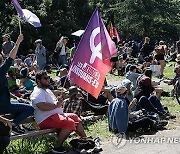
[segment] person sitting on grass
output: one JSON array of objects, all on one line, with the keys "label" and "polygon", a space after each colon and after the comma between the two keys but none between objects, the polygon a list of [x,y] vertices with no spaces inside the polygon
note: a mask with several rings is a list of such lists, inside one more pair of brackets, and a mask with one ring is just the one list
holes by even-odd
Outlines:
[{"label": "person sitting on grass", "polygon": [[129,70],[126,74],[126,78],[130,80],[133,84],[133,90],[135,90],[137,86],[137,79],[140,75],[141,74],[137,73],[136,72],[137,67],[135,65],[131,65],[133,66],[130,66]]},{"label": "person sitting on grass", "polygon": [[81,91],[75,86],[71,86],[69,89],[69,98],[65,99],[63,102],[63,109],[64,113],[74,113],[78,115],[79,116],[83,115],[82,114],[82,101],[83,100],[79,99],[80,94],[81,95],[79,91]]},{"label": "person sitting on grass", "polygon": [[[171,92],[171,96],[174,96],[175,92],[176,84],[178,80],[180,77],[180,64],[178,67],[177,65],[174,69],[175,76],[173,77],[175,78],[173,78],[169,80],[163,80],[163,82],[169,85],[173,85],[174,87],[174,88]],[[178,93],[180,93],[179,91]]]},{"label": "person sitting on grass", "polygon": [[[133,111],[138,111],[142,109],[144,109],[149,112],[153,112],[159,114],[159,116],[161,116],[166,119],[169,118],[175,118],[175,117],[169,114],[165,109],[158,98],[157,97],[156,95],[151,95],[149,98],[145,96],[142,96],[133,107],[132,110]],[[124,79],[123,81],[122,79],[121,85],[127,88],[127,92],[125,97],[128,104],[133,101],[134,97],[133,96],[132,89],[131,91],[132,82],[130,80],[126,79]]]},{"label": "person sitting on grass", "polygon": [[27,91],[33,91],[33,90],[36,85],[35,81],[31,80],[28,76],[29,75],[29,71],[27,67],[23,68],[20,70],[20,75],[19,79],[20,79],[21,88],[22,88]]},{"label": "person sitting on grass", "polygon": [[76,114],[72,113],[64,113],[62,107],[61,108],[62,104],[63,101],[62,96],[55,97],[55,96],[52,91],[48,88],[50,81],[50,79],[45,71],[41,71],[36,74],[36,81],[37,85],[31,95],[30,98],[32,100],[32,104],[35,110],[34,115],[36,121],[40,128],[41,129],[45,129],[56,128],[60,129],[60,131],[57,143],[54,148],[52,152],[59,153],[64,153],[66,152],[63,147],[63,143],[70,134],[73,130],[74,131],[81,137],[86,137],[86,132],[85,134],[84,129],[81,120]]},{"label": "person sitting on grass", "polygon": [[0,113],[3,114],[13,114],[14,116],[14,118],[12,122],[12,129],[14,132],[21,133],[25,133],[18,127],[18,123],[25,119],[33,113],[34,111],[33,107],[30,105],[22,103],[15,103],[15,104],[10,102],[10,94],[8,86],[8,81],[6,75],[6,74],[8,71],[13,62],[13,61],[16,57],[16,56],[19,46],[23,39],[23,35],[19,35],[14,47],[13,48],[10,53],[8,58],[3,62],[3,58],[1,54],[0,57],[0,65],[1,63],[0,70],[0,75],[1,73],[0,80],[0,86],[1,84],[0,93]]}]

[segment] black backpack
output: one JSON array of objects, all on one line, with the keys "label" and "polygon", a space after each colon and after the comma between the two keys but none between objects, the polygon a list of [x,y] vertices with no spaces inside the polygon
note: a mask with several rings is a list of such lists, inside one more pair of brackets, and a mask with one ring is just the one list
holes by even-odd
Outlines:
[{"label": "black backpack", "polygon": [[69,142],[74,149],[83,149],[87,150],[92,149],[95,147],[95,142],[92,137],[82,137],[79,139],[74,139]]}]

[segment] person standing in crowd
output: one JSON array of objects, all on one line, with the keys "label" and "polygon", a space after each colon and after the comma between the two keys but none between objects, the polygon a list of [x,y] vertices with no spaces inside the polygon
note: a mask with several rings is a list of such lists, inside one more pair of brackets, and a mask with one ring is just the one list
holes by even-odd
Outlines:
[{"label": "person standing in crowd", "polygon": [[18,123],[20,122],[32,114],[34,110],[33,107],[27,104],[21,103],[11,103],[10,100],[10,93],[8,87],[8,81],[6,75],[6,74],[8,71],[13,62],[13,61],[16,57],[19,46],[23,39],[23,35],[19,35],[17,40],[12,50],[10,51],[9,56],[3,63],[3,58],[1,54],[0,57],[0,75],[1,73],[0,80],[0,87],[1,85],[0,92],[0,113],[3,114],[11,114],[15,115],[13,120],[12,123],[12,128],[14,132],[21,133],[25,133],[19,128]]},{"label": "person standing in crowd", "polygon": [[150,38],[149,37],[145,37],[144,44],[143,44],[141,49],[140,50],[141,54],[143,57],[144,58],[150,55],[151,52],[153,51],[150,45]]},{"label": "person standing in crowd", "polygon": [[11,42],[11,38],[9,34],[6,34],[1,37],[3,37],[3,41],[1,54],[5,57],[8,57],[10,52],[13,48],[15,44],[12,40]]},{"label": "person standing in crowd", "polygon": [[43,70],[46,65],[46,48],[42,45],[42,41],[43,40],[39,39],[35,41],[35,45],[36,47],[35,52],[36,60],[38,67],[39,70]]},{"label": "person standing in crowd", "polygon": [[[111,63],[113,68],[115,67],[119,73],[119,66],[118,53],[114,54],[111,58]],[[113,36],[112,40],[114,43],[117,48],[118,42],[117,41],[117,37],[115,36]],[[111,72],[112,74],[113,70],[112,68]]]},{"label": "person standing in crowd", "polygon": [[179,41],[176,42],[177,53],[180,54],[180,38]]},{"label": "person standing in crowd", "polygon": [[63,68],[66,64],[67,66],[67,54],[66,56],[67,50],[69,50],[66,45],[67,45],[68,41],[68,37],[62,36],[58,42],[57,41],[55,52],[56,54],[55,55],[59,57],[58,60],[59,66],[60,64]]},{"label": "person standing in crowd", "polygon": [[164,43],[164,41],[160,41],[159,44],[159,46],[155,48],[154,54],[155,52],[155,58],[159,63],[161,67],[160,70],[160,76],[158,77],[162,78],[163,76],[164,69],[166,65],[165,59],[165,55],[167,55],[167,47]]}]

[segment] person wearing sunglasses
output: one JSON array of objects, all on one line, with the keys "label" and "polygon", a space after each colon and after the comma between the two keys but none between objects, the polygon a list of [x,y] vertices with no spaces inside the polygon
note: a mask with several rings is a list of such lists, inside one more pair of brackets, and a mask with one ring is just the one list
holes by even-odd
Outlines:
[{"label": "person wearing sunglasses", "polygon": [[72,113],[64,113],[62,107],[63,98],[62,95],[56,97],[53,93],[49,88],[50,80],[45,71],[41,71],[36,74],[36,81],[37,85],[32,93],[30,97],[33,106],[35,110],[34,115],[36,121],[40,128],[41,129],[48,129],[55,128],[60,129],[60,131],[57,143],[54,148],[52,152],[59,153],[65,153],[65,151],[63,147],[62,146],[63,143],[70,134],[73,130],[74,131],[81,137],[86,137],[86,135],[83,128],[81,120],[76,114]]}]

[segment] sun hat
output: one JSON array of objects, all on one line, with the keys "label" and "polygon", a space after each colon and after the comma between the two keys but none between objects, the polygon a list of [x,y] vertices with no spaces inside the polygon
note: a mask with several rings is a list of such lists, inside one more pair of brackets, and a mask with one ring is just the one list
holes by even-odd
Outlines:
[{"label": "sun hat", "polygon": [[75,86],[71,86],[69,89],[69,97],[73,96],[74,95],[79,94],[81,90]]}]

